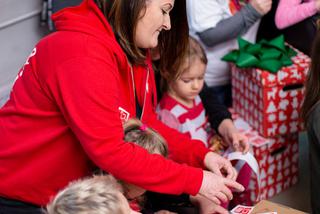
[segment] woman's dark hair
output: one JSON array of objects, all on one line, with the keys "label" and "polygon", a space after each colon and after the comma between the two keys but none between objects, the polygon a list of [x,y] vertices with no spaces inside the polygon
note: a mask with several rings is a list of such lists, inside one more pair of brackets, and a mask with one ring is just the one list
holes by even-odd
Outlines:
[{"label": "woman's dark hair", "polygon": [[305,85],[306,90],[305,91],[305,95],[302,107],[301,116],[303,119],[306,125],[311,112],[316,104],[319,102],[320,98],[320,65],[319,61],[320,55],[320,33],[318,29],[312,48],[311,61],[310,71],[309,69],[309,71]]},{"label": "woman's dark hair", "polygon": [[188,55],[189,37],[189,31],[187,19],[186,8],[186,1],[182,0],[176,0],[175,5],[170,14],[171,18],[171,31],[162,31],[159,38],[159,45],[160,61],[159,68],[162,77],[166,79],[171,74],[176,72],[176,70],[180,68],[183,63],[184,58],[187,53]]},{"label": "woman's dark hair", "polygon": [[[113,29],[120,45],[125,52],[130,62],[134,64],[145,64],[146,50],[138,48],[134,42],[135,32],[138,20],[139,20],[141,11],[145,10],[147,0],[94,0],[109,22]],[[162,30],[159,36],[159,41],[158,45],[161,58],[160,61],[160,70],[163,71],[169,72],[173,71],[180,66],[182,56],[184,55],[188,44],[188,26],[186,12],[186,3],[182,0],[176,0],[174,7],[170,13],[171,21],[171,30],[168,31]]]}]

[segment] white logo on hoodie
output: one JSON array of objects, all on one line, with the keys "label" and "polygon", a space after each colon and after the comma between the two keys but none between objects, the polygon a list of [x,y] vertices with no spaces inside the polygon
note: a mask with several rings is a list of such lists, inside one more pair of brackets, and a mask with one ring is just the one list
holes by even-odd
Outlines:
[{"label": "white logo on hoodie", "polygon": [[130,114],[130,113],[121,107],[117,108],[119,109],[120,117],[120,119],[123,125],[129,118]]},{"label": "white logo on hoodie", "polygon": [[29,62],[30,58],[34,56],[36,53],[36,46],[32,51],[30,55],[28,57],[25,63],[15,79],[15,81],[20,77],[22,76],[25,68],[25,66],[31,64]]}]

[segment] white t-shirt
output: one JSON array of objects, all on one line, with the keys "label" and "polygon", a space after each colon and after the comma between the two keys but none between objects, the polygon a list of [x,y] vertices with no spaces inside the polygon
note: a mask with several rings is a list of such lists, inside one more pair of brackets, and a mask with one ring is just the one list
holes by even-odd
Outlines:
[{"label": "white t-shirt", "polygon": [[[207,55],[208,61],[207,69],[205,75],[205,81],[209,87],[225,85],[230,83],[230,67],[228,63],[220,59],[230,51],[234,49],[238,49],[237,39],[233,39],[219,44],[212,47],[208,47],[202,43],[200,39],[197,35],[197,32],[202,32],[210,28],[216,27],[217,23],[224,19],[228,18],[232,16],[229,6],[229,1],[225,0],[187,0],[187,11],[189,27],[189,31],[190,35],[197,39],[203,46],[205,50]],[[255,42],[258,28],[259,24],[258,20],[242,37],[247,40],[251,42]]]}]

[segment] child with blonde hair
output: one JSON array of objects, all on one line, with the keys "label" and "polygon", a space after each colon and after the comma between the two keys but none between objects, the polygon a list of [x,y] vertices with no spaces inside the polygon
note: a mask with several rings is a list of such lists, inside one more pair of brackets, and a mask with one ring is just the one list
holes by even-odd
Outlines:
[{"label": "child with blonde hair", "polygon": [[128,202],[122,193],[123,193],[121,185],[110,175],[104,175],[100,176],[96,176],[72,182],[65,188],[59,192],[47,206],[47,214],[115,214],[128,214],[139,213],[130,209]]},{"label": "child with blonde hair", "polygon": [[[144,124],[139,120],[135,118],[131,118],[123,124],[124,132],[124,141],[128,142],[133,143],[145,149],[149,154],[153,154],[160,155],[167,158],[168,152],[167,143],[161,135],[153,129],[149,127]],[[146,190],[136,185],[118,180],[121,184],[123,189],[123,193],[129,202],[131,209],[137,211],[141,211],[144,205],[145,201],[144,194]],[[169,214],[172,212],[161,210],[155,213],[159,214],[164,213]]]},{"label": "child with blonde hair", "polygon": [[[114,177],[103,172],[104,175],[98,175],[88,179],[77,181],[72,183],[58,194],[47,207],[47,214],[84,214],[88,213],[99,214],[111,214],[115,213],[120,214],[139,213],[144,201],[143,195],[146,190],[135,185],[121,181],[117,182]],[[157,154],[166,157],[168,153],[167,144],[163,137],[154,130],[147,126],[137,119],[130,119],[123,125],[124,129],[124,141],[134,143],[145,149],[151,154]],[[165,213],[169,214],[172,212],[161,210],[156,213],[158,214]],[[100,170],[99,170],[98,174],[102,174]]]},{"label": "child with blonde hair", "polygon": [[127,142],[131,142],[136,144],[147,150],[150,154],[159,154],[165,157],[167,157],[168,153],[167,143],[161,135],[153,129],[147,126],[137,119],[130,119],[123,125],[124,127],[124,134],[125,132],[124,140]]},{"label": "child with blonde hair", "polygon": [[[206,146],[223,155],[225,153],[231,149],[245,153],[249,151],[249,144],[245,136],[238,132],[234,126],[230,126],[228,132],[234,132],[238,139],[236,143],[225,138],[223,133],[219,133],[223,138],[223,140],[214,133],[210,126],[199,94],[204,85],[204,78],[206,67],[208,61],[204,50],[200,44],[194,38],[190,37],[189,42],[189,51],[184,57],[184,62],[181,67],[174,73],[163,75],[163,88],[165,92],[158,106],[158,115],[160,120],[167,125],[187,135],[193,139],[201,140]],[[202,203],[207,200],[205,198],[197,197],[195,203],[199,204],[201,213],[208,212],[206,211],[213,212],[225,213],[228,212],[218,204],[211,203]],[[238,168],[239,174],[238,181],[246,187],[249,183],[250,179],[251,171],[250,167],[245,164]],[[249,194],[245,200],[250,201]]]},{"label": "child with blonde hair", "polygon": [[[152,128],[148,127],[139,120],[134,118],[129,120],[123,125],[124,129],[124,141],[133,143],[138,145],[147,150],[151,154],[157,154],[162,156],[167,157],[168,153],[168,150],[166,142],[163,137],[154,130]],[[143,196],[146,190],[142,188],[132,184],[124,182],[121,182],[123,186],[126,197],[129,201],[131,208],[137,211],[140,211],[142,206],[144,206],[145,201]]]}]

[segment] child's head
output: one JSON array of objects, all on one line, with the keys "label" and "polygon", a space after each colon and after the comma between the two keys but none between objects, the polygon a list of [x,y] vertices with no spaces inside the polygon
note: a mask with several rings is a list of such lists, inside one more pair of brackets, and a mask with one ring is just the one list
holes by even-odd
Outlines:
[{"label": "child's head", "polygon": [[181,68],[178,69],[176,73],[171,75],[170,77],[166,78],[166,82],[167,86],[166,86],[168,93],[180,101],[189,103],[189,102],[194,100],[194,99],[200,92],[203,87],[204,83],[204,76],[206,68],[207,62],[207,58],[204,50],[200,44],[193,38],[189,36],[189,50],[185,56],[182,64]]},{"label": "child's head", "polygon": [[96,176],[82,180],[75,181],[70,183],[67,187],[59,192],[55,197],[47,206],[47,214],[85,214],[89,213],[98,214],[111,214],[115,213],[124,214],[136,213],[129,208],[128,202],[122,193],[122,188],[120,184],[110,175],[104,175],[102,176]]},{"label": "child's head", "polygon": [[[151,128],[143,124],[140,120],[136,119],[129,119],[124,125],[124,129],[125,135],[124,139],[125,141],[134,143],[140,146],[145,149],[151,154],[158,154],[167,157],[168,153],[168,150],[166,142],[161,135]],[[130,199],[133,199],[144,194],[145,190],[135,185],[127,183],[123,183],[126,197]]]},{"label": "child's head", "polygon": [[124,134],[125,132],[124,140],[128,142],[132,142],[140,146],[145,149],[151,154],[159,154],[165,157],[167,157],[168,151],[167,145],[165,140],[164,139],[161,135],[151,128],[143,124],[140,120],[136,119],[129,119],[124,125]]}]

